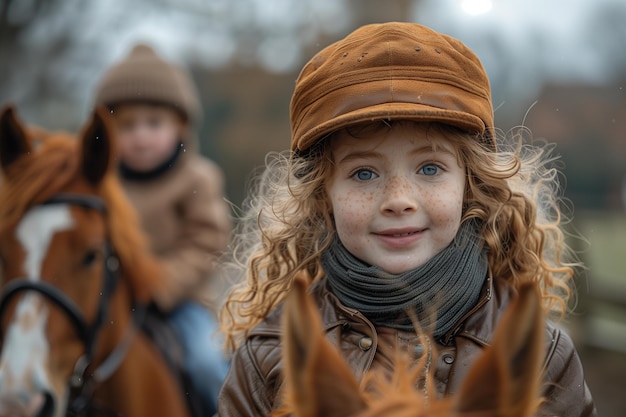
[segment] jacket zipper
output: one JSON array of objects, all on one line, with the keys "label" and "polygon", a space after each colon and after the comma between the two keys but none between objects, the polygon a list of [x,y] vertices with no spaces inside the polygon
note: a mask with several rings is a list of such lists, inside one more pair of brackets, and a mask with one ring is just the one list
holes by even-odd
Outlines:
[{"label": "jacket zipper", "polygon": [[486,286],[485,294],[473,308],[469,311],[459,320],[457,325],[451,330],[447,333],[443,339],[443,344],[447,346],[450,342],[453,337],[458,333],[466,320],[470,317],[478,310],[484,306],[487,302],[491,300],[492,296],[492,277],[487,277],[485,286]]}]

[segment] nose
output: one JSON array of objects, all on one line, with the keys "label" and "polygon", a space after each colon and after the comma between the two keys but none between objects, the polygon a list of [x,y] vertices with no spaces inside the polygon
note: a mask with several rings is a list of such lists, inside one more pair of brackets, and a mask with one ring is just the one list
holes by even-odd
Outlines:
[{"label": "nose", "polygon": [[34,393],[30,393],[23,390],[15,391],[11,390],[0,394],[0,417],[7,417],[11,416],[22,417],[50,417],[54,416],[55,410],[55,402],[53,397],[50,393],[44,392]]},{"label": "nose", "polygon": [[[0,361],[0,417],[14,416],[23,417],[50,417],[54,415],[57,404],[57,398],[47,381],[45,370],[39,366],[39,361],[28,354],[33,352],[22,353],[27,357],[20,357],[13,353],[11,348],[14,343],[13,338],[6,338]],[[23,351],[25,346],[20,346]],[[24,362],[25,358],[29,362]]]},{"label": "nose", "polygon": [[126,141],[135,146],[142,146],[149,142],[153,137],[152,133],[148,129],[147,127],[139,126],[135,126],[132,130],[128,131],[126,137],[125,136]]},{"label": "nose", "polygon": [[416,191],[408,178],[401,176],[394,176],[384,183],[384,191],[381,203],[381,212],[386,215],[400,215],[415,212],[418,208],[418,201],[416,197]]}]

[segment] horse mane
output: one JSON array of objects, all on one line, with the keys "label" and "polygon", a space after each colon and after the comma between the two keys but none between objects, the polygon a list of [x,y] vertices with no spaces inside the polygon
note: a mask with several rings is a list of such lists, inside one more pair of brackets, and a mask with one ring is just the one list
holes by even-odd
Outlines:
[{"label": "horse mane", "polygon": [[[8,168],[6,177],[0,183],[0,231],[16,225],[28,209],[47,200],[81,178],[79,148],[79,141],[68,133],[49,133],[39,129],[31,129],[28,136],[34,150],[31,154],[16,161]],[[147,241],[141,229],[137,214],[126,197],[117,177],[115,169],[109,169],[95,192],[104,200],[107,210],[107,223],[112,245],[119,259],[122,272],[129,280],[134,300],[147,303],[154,288],[163,282],[161,278],[162,270],[155,258],[151,255]]]}]

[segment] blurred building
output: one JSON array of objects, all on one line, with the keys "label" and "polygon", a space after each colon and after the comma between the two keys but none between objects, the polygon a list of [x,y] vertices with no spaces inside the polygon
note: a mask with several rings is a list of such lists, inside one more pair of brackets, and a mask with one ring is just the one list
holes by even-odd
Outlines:
[{"label": "blurred building", "polygon": [[544,87],[526,118],[526,125],[533,131],[533,136],[557,143],[556,152],[561,155],[565,165],[564,170],[567,178],[566,193],[577,209],[616,210],[624,210],[623,184],[626,176],[626,100],[626,82],[606,85],[567,84],[569,85],[549,84]]},{"label": "blurred building", "polygon": [[580,270],[576,280],[578,290],[574,313],[565,324],[577,345],[587,372],[587,381],[596,399],[600,415],[626,415],[626,402],[623,398],[624,374],[626,363],[626,209],[625,201],[626,159],[626,82],[607,85],[563,84],[546,84],[525,120],[536,139],[544,138],[557,144],[556,153],[562,156],[566,178],[565,194],[573,203],[574,223],[568,226],[571,233],[582,234],[585,240],[573,240],[587,269]]}]

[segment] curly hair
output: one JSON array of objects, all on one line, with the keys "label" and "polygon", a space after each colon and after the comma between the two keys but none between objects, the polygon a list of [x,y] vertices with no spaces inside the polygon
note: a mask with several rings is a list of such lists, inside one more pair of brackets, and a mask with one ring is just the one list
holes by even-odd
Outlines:
[{"label": "curly hair", "polygon": [[[547,312],[565,313],[571,292],[569,283],[576,267],[574,254],[565,241],[565,235],[560,226],[564,220],[558,168],[554,165],[558,158],[552,156],[553,147],[547,144],[537,145],[528,140],[528,130],[522,129],[508,135],[501,134],[494,153],[493,141],[471,135],[451,126],[433,123],[430,129],[440,129],[455,146],[459,164],[467,172],[462,222],[474,217],[482,220],[484,237],[489,253],[489,272],[494,279],[509,280],[515,285],[530,281],[538,282]],[[304,272],[311,284],[325,277],[320,262],[321,254],[331,243],[335,230],[325,189],[327,179],[333,174],[331,135],[305,153],[272,153],[267,156],[264,171],[254,179],[234,235],[232,258],[228,264],[241,279],[233,288],[220,312],[221,328],[225,335],[226,350],[235,350],[252,328],[263,320],[270,311],[285,298],[295,275]],[[381,122],[389,127],[391,123],[413,123],[417,122]]]}]

